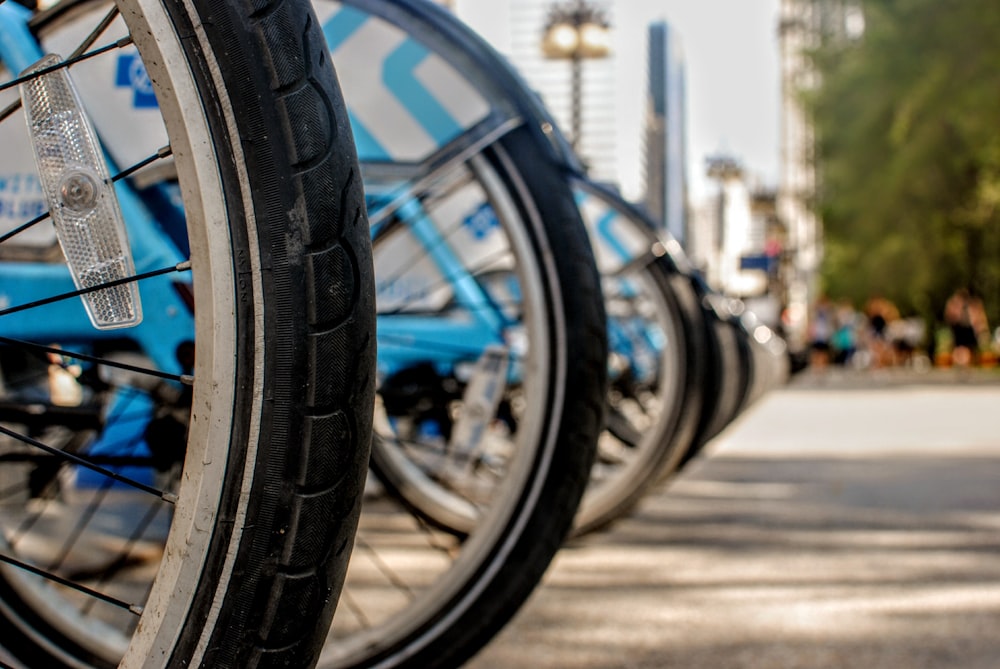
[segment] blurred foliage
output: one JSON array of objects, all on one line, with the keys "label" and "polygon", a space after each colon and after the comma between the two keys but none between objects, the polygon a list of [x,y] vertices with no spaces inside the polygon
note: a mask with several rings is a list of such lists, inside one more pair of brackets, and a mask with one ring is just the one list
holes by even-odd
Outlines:
[{"label": "blurred foliage", "polygon": [[817,205],[825,227],[824,289],[833,297],[846,297],[861,305],[871,294],[882,294],[895,302],[904,313],[920,314],[929,319],[939,316],[948,295],[960,285],[983,297],[992,326],[1000,324],[1000,3],[995,0],[861,0],[866,26],[861,37],[828,39],[810,55],[823,83],[802,93],[815,118],[822,184]]}]

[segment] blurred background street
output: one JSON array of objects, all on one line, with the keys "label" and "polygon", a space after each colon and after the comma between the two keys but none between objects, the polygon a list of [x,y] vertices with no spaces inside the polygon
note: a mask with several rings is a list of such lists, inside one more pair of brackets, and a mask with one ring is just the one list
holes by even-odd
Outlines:
[{"label": "blurred background street", "polygon": [[852,667],[993,669],[1000,661],[1000,442],[994,418],[1000,406],[1000,377],[991,371],[917,373],[900,369],[857,372],[831,369],[823,373],[808,370],[763,399],[710,445],[706,453],[659,493],[649,496],[632,516],[609,531],[580,539],[561,553],[542,587],[511,625],[468,666],[472,669],[541,668],[803,668]]}]

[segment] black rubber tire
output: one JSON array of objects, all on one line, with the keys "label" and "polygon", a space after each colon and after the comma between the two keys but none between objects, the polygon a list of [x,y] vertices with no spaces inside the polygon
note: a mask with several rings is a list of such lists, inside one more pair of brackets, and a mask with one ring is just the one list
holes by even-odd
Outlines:
[{"label": "black rubber tire", "polygon": [[[228,417],[225,475],[214,484],[217,507],[197,510],[210,526],[196,529],[205,536],[199,553],[180,560],[198,560],[197,581],[182,584],[190,600],[165,614],[157,603],[176,601],[171,584],[157,581],[124,665],[228,667],[311,667],[317,660],[342,586],[357,524],[371,433],[375,364],[373,271],[363,191],[348,118],[324,41],[308,1],[292,0],[246,3],[200,0],[150,10],[138,1],[121,5],[164,107],[175,104],[172,119],[195,114],[204,120],[209,146],[174,147],[184,185],[183,164],[205,151],[215,152],[227,215],[209,224],[226,227],[232,251],[228,269],[232,325],[237,337],[215,355],[232,357],[233,379],[195,376],[195,421],[206,386],[231,385],[232,405],[210,409]],[[28,608],[5,578],[0,584],[3,645],[28,667],[117,666],[118,659],[89,655]],[[182,55],[198,99],[170,100],[165,62],[158,62],[161,47]],[[211,293],[198,292],[200,279],[211,271],[195,264],[195,292],[208,313]],[[190,442],[185,477],[199,473]],[[152,32],[171,34],[170,45],[157,44]],[[199,342],[199,356],[209,357],[211,342]],[[205,290],[221,290],[213,279]]]},{"label": "black rubber tire", "polygon": [[[513,193],[520,193],[523,219],[533,221],[536,250],[547,269],[545,289],[550,296],[551,366],[561,374],[551,380],[549,397],[536,399],[551,408],[551,415],[534,458],[533,471],[518,494],[517,502],[504,512],[505,526],[494,536],[476,568],[443,599],[405,635],[389,640],[376,640],[376,646],[332,663],[322,663],[324,669],[374,667],[425,669],[458,667],[487,643],[515,613],[537,585],[567,535],[588,480],[596,440],[603,423],[607,351],[604,308],[592,251],[566,180],[540,150],[527,127],[513,131],[484,153]],[[382,467],[375,448],[372,468],[387,485],[402,484]]]},{"label": "black rubber tire", "polygon": [[677,393],[673,405],[662,409],[666,415],[654,443],[620,474],[611,473],[614,478],[605,492],[589,490],[580,506],[572,535],[579,536],[602,529],[629,513],[650,490],[677,471],[695,438],[704,403],[705,375],[708,371],[703,334],[703,313],[686,277],[677,273],[667,258],[659,258],[642,268],[650,283],[655,285],[668,312],[667,318],[676,324],[678,345],[683,349],[676,381]]},{"label": "black rubber tire", "polygon": [[709,372],[706,377],[706,407],[700,419],[695,438],[679,464],[680,470],[700,454],[708,443],[722,432],[738,415],[746,397],[750,382],[749,352],[744,333],[733,317],[722,317],[707,301],[713,298],[703,297],[705,318],[705,339],[709,346]]}]

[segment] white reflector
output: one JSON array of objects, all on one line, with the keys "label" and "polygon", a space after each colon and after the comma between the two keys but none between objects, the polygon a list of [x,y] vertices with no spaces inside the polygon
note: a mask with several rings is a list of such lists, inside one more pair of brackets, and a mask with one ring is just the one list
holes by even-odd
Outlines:
[{"label": "white reflector", "polygon": [[[80,98],[65,67],[29,79],[19,86],[41,184],[58,237],[76,287],[82,290],[135,276],[134,265],[119,204],[95,133],[80,103]],[[83,303],[94,326],[100,330],[136,326],[142,319],[138,288],[134,281],[82,294]],[[51,53],[26,70],[25,75],[62,63],[62,58]]]}]

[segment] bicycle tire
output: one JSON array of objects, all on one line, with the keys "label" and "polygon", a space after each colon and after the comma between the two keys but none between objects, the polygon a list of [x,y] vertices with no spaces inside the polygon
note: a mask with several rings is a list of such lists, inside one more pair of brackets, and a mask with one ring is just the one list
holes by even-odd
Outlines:
[{"label": "bicycle tire", "polygon": [[43,606],[5,566],[0,583],[0,613],[5,621],[4,645],[15,657],[31,666],[219,667],[311,666],[317,659],[344,577],[358,516],[368,452],[374,380],[374,306],[373,275],[362,188],[347,113],[309,3],[290,0],[247,5],[218,1],[161,4],[139,0],[122,3],[121,10],[158,94],[185,198],[197,310],[194,391],[185,469],[162,565],[123,659],[93,637],[94,630],[60,618],[58,601]]},{"label": "bicycle tire", "polygon": [[740,319],[747,335],[750,352],[751,383],[743,407],[745,411],[773,389],[786,383],[790,374],[790,362],[786,341],[752,312],[746,311]]},{"label": "bicycle tire", "polygon": [[[527,262],[502,265],[529,294],[522,301],[508,292],[485,309],[508,325],[521,309],[537,318],[527,336],[533,388],[518,398],[531,413],[530,429],[519,423],[517,445],[501,487],[502,503],[489,506],[480,524],[475,515],[457,518],[456,534],[437,532],[420,512],[412,513],[377,485],[366,500],[361,529],[341,612],[356,615],[345,623],[337,615],[321,667],[456,667],[477,651],[505,624],[534,589],[568,531],[586,483],[602,415],[607,353],[605,323],[594,259],[570,191],[543,128],[525,121],[508,97],[507,69],[469,30],[435,4],[401,1],[349,2],[318,9],[326,30],[343,48],[333,54],[378,68],[387,53],[395,54],[392,74],[382,73],[381,87],[404,79],[420,100],[441,90],[424,79],[422,72],[448,70],[459,89],[439,100],[448,108],[470,101],[479,107],[472,126],[461,124],[457,134],[429,134],[441,142],[397,151],[391,140],[412,120],[393,115],[388,128],[378,124],[382,109],[399,111],[401,105],[364,79],[344,82],[348,104],[358,98],[375,108],[351,109],[367,132],[358,137],[379,139],[366,168],[366,187],[376,200],[385,192],[389,210],[405,196],[413,229],[400,224],[395,231],[424,236],[423,246],[458,251],[460,231],[470,219],[492,230],[488,204],[499,219],[514,221],[508,238]],[[397,374],[380,384],[381,411],[413,422],[411,415],[449,424],[455,402],[470,385],[458,369],[434,387],[425,380],[441,381],[440,359],[412,357],[410,362],[425,363],[411,375]],[[469,323],[473,305],[455,289],[445,262],[435,260],[442,282],[420,290],[416,315],[437,316],[442,308],[426,295],[445,293],[454,300],[443,307]],[[435,205],[448,198],[439,191],[438,178],[446,182],[469,169],[472,185],[496,196],[452,208],[449,222],[435,221]],[[478,269],[465,265],[455,275],[473,282],[470,292],[493,294]],[[521,337],[500,327],[503,337],[491,339],[521,362]],[[375,239],[377,278],[391,298],[394,279],[380,276],[380,240]],[[477,347],[478,343],[452,337],[441,344],[449,352]],[[372,467],[393,485],[376,440]],[[380,316],[380,360],[388,350],[383,312]],[[373,605],[377,618],[355,610],[354,600]],[[388,406],[390,400],[409,397],[413,406]],[[420,264],[419,253],[409,253],[404,264]],[[372,172],[388,181],[369,188]],[[382,229],[380,216],[372,206],[376,228]],[[489,230],[469,225],[488,239]],[[421,397],[422,386],[438,394]],[[412,480],[400,476],[409,493]],[[429,108],[417,102],[422,117]],[[394,381],[399,392],[389,398]],[[362,594],[353,597],[355,583]]]},{"label": "bicycle tire", "polygon": [[707,444],[720,434],[738,415],[748,392],[751,374],[748,344],[745,333],[738,323],[727,300],[716,294],[703,297],[706,328],[705,338],[710,348],[710,370],[706,382],[707,395],[710,399],[705,411],[701,417],[692,445],[684,455],[678,466],[682,469],[702,453]]},{"label": "bicycle tire", "polygon": [[[415,602],[371,629],[337,637],[337,621],[320,668],[371,667],[429,668],[459,666],[487,643],[514,614],[537,585],[570,528],[586,484],[603,415],[602,391],[606,382],[606,338],[598,278],[590,247],[566,181],[547,159],[528,130],[522,127],[508,134],[480,155],[504,181],[506,193],[521,194],[517,206],[528,226],[519,233],[532,240],[540,283],[531,288],[544,292],[547,339],[539,355],[552,376],[545,381],[546,394],[525,399],[548,418],[541,419],[539,443],[530,445],[518,468],[520,478],[499,504],[483,514],[486,518],[463,528],[464,539],[457,560],[435,584],[415,595]],[[372,470],[388,488],[407,487],[395,493],[404,499],[414,491],[413,473],[398,469],[377,438],[373,445]]]},{"label": "bicycle tire", "polygon": [[[675,471],[693,441],[704,401],[705,347],[702,341],[703,314],[686,276],[682,275],[645,214],[608,189],[582,180],[576,187],[593,246],[597,248],[609,326],[618,321],[625,323],[619,329],[635,328],[634,320],[643,320],[641,333],[629,333],[623,349],[609,359],[609,368],[621,368],[608,393],[609,420],[599,443],[598,455],[588,488],[578,511],[572,536],[577,536],[602,529],[629,512],[651,489]],[[633,369],[636,364],[646,367],[638,371],[638,380]],[[636,355],[640,362],[622,361]],[[648,358],[656,351],[655,363]]]}]

